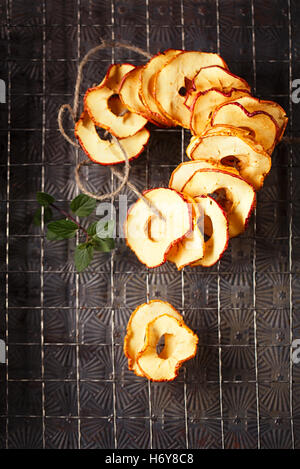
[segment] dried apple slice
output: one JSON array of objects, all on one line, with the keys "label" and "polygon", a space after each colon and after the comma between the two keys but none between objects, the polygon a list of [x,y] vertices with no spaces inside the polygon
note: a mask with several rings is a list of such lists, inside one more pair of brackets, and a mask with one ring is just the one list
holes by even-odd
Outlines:
[{"label": "dried apple slice", "polygon": [[[227,124],[221,125],[223,124],[217,124],[210,128],[205,132],[205,136],[207,134],[213,135],[211,134],[220,134],[218,133],[225,135],[233,135],[237,134],[239,135],[243,135],[244,137],[253,138],[254,132],[249,128],[240,128]],[[197,136],[193,136],[191,139],[195,143],[198,138]]]},{"label": "dried apple slice", "polygon": [[210,125],[210,118],[213,111],[217,106],[223,103],[231,101],[237,101],[237,99],[246,95],[249,96],[249,92],[246,90],[232,89],[227,92],[215,89],[211,89],[204,92],[197,94],[191,108],[191,112],[190,129],[192,134],[200,136]]},{"label": "dried apple slice", "polygon": [[161,111],[158,106],[154,98],[154,83],[156,74],[160,71],[169,60],[174,57],[183,52],[182,51],[173,49],[169,49],[165,51],[154,56],[143,68],[141,75],[140,90],[142,99],[145,105],[152,114],[154,119],[163,126],[168,127],[174,126],[174,122],[166,117]]},{"label": "dried apple slice", "polygon": [[192,161],[187,161],[182,163],[178,165],[172,173],[170,179],[169,183],[169,187],[174,189],[178,191],[178,192],[182,192],[183,188],[186,183],[195,172],[200,169],[218,169],[231,172],[234,174],[239,174],[238,170],[233,167],[228,167],[221,164],[212,160],[206,161],[202,160]]},{"label": "dried apple slice", "polygon": [[[91,160],[102,165],[112,165],[124,162],[124,156],[118,145],[108,139],[102,139],[97,132],[95,125],[89,117],[88,113],[84,111],[75,126],[75,135],[84,151]],[[142,129],[133,136],[122,139],[121,143],[128,156],[129,160],[136,158],[142,153],[151,135],[147,129]]]},{"label": "dried apple slice", "polygon": [[[147,325],[146,332],[146,340],[143,348],[139,353],[137,359],[138,364],[144,376],[153,381],[171,381],[175,379],[178,374],[179,369],[184,362],[194,357],[197,351],[198,337],[192,330],[187,327],[183,321],[167,314],[163,314],[152,321]],[[175,339],[171,341],[166,341],[163,351],[159,355],[157,352],[157,344],[162,336],[166,337],[171,336]]]},{"label": "dried apple slice", "polygon": [[123,78],[120,85],[119,92],[119,96],[122,102],[127,109],[132,112],[139,114],[152,123],[156,125],[159,125],[153,118],[152,114],[146,107],[143,103],[139,93],[141,74],[143,68],[142,66],[138,66],[127,73]]},{"label": "dried apple slice", "polygon": [[265,100],[261,100],[258,98],[251,96],[244,96],[234,100],[240,104],[245,108],[246,108],[248,112],[252,113],[258,111],[263,111],[267,112],[271,116],[272,116],[278,126],[277,139],[279,141],[281,140],[287,125],[288,119],[284,110],[278,103],[271,101]]},{"label": "dried apple slice", "polygon": [[210,195],[218,202],[227,214],[229,225],[229,236],[233,237],[238,235],[244,231],[247,225],[256,202],[256,195],[253,187],[239,176],[226,171],[221,171],[218,169],[200,169],[194,173],[184,186],[182,192],[186,193],[194,198],[201,195]]},{"label": "dried apple slice", "polygon": [[214,164],[222,164],[225,170],[231,170],[232,167],[236,168],[241,177],[254,186],[257,191],[262,187],[265,177],[269,172],[271,168],[271,157],[264,150],[262,146],[250,138],[242,131],[236,129],[231,134],[226,131],[212,129],[195,141],[187,148],[186,152],[191,159],[197,161],[202,161],[204,165],[207,162]]},{"label": "dried apple slice", "polygon": [[165,188],[156,188],[142,193],[159,211],[163,218],[161,218],[153,212],[143,199],[139,199],[129,210],[125,224],[125,235],[128,245],[135,253],[141,262],[150,268],[156,267],[162,264],[166,261],[168,253],[172,246],[178,242],[192,230],[192,213],[190,205],[183,195],[171,189]]},{"label": "dried apple slice", "polygon": [[250,130],[252,138],[258,143],[270,154],[273,150],[276,143],[278,127],[272,116],[263,111],[255,111],[252,113],[247,111],[240,103],[234,102],[230,102],[222,104],[216,108],[212,115],[211,124],[212,126],[219,125],[230,125],[230,126],[242,129]]},{"label": "dried apple slice", "polygon": [[125,355],[128,359],[128,365],[129,369],[134,371],[137,376],[144,376],[138,365],[136,360],[138,353],[143,349],[147,324],[157,317],[163,314],[167,314],[174,317],[179,320],[182,320],[182,317],[176,309],[170,304],[164,301],[158,300],[153,300],[148,303],[144,303],[136,308],[131,315],[127,327],[127,332],[124,341],[124,351]]},{"label": "dried apple slice", "polygon": [[187,201],[191,204],[193,220],[193,228],[191,232],[184,238],[178,243],[172,247],[167,257],[168,261],[175,263],[178,270],[180,270],[186,266],[191,264],[202,258],[204,255],[204,238],[200,228],[198,224],[200,218],[200,214],[197,203],[191,197],[187,196]]},{"label": "dried apple slice", "polygon": [[185,102],[186,106],[190,108],[196,96],[199,92],[203,92],[212,89],[217,89],[227,94],[231,89],[241,89],[246,90],[250,92],[251,90],[250,86],[245,80],[229,71],[229,70],[217,65],[211,65],[213,66],[204,67],[199,71],[192,81],[192,87],[187,97]]},{"label": "dried apple slice", "polygon": [[219,65],[226,68],[228,67],[218,54],[195,51],[185,51],[170,60],[157,74],[154,86],[154,92],[156,103],[163,113],[167,115],[170,120],[186,128],[189,128],[190,122],[190,110],[186,107],[185,102],[187,94],[192,85],[192,80],[202,67],[213,65]]},{"label": "dried apple slice", "polygon": [[194,198],[198,205],[198,209],[202,217],[204,217],[204,233],[209,238],[205,241],[204,256],[200,259],[191,265],[194,266],[210,267],[219,261],[226,249],[227,249],[229,237],[228,220],[225,212],[219,204],[210,196],[202,196]]},{"label": "dried apple slice", "polygon": [[84,101],[85,108],[88,112],[90,117],[96,125],[107,130],[112,134],[119,138],[125,138],[133,135],[142,129],[146,125],[147,121],[144,117],[128,110],[123,104],[119,96],[119,88],[123,78],[134,66],[127,64],[113,64],[110,68],[104,80],[101,85],[94,87],[88,89],[85,94]]}]

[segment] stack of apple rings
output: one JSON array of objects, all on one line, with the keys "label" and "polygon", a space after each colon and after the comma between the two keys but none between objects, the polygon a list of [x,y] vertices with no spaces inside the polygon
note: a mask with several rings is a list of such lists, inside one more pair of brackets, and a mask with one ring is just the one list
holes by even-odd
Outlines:
[{"label": "stack of apple rings", "polygon": [[75,134],[81,146],[92,161],[105,165],[124,163],[124,156],[118,146],[107,136],[106,131],[119,138],[130,160],[140,155],[149,140],[149,131],[144,127],[149,122],[164,128],[179,125],[191,131],[192,137],[186,152],[191,161],[181,163],[172,173],[168,188],[155,188],[143,193],[156,207],[162,216],[153,213],[143,199],[139,199],[130,209],[125,224],[125,234],[127,243],[143,264],[152,269],[168,261],[173,262],[179,270],[188,265],[210,267],[218,261],[226,249],[230,238],[238,235],[245,230],[256,202],[256,191],[260,189],[271,168],[271,155],[275,146],[282,138],[288,120],[284,110],[276,102],[261,100],[252,96],[250,87],[246,81],[230,72],[224,60],[218,54],[170,49],[153,56],[146,65],[136,67],[130,64],[116,64],[110,66],[104,79],[98,86],[88,89],[84,98],[84,111],[75,127]]}]

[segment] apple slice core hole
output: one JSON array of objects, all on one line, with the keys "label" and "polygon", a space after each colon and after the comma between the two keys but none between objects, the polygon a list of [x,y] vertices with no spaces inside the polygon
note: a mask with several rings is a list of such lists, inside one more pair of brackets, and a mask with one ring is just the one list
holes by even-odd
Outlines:
[{"label": "apple slice core hole", "polygon": [[199,217],[197,221],[197,225],[204,238],[204,242],[207,242],[211,237],[213,233],[213,225],[211,219],[208,215],[202,213],[202,216]]},{"label": "apple slice core hole", "polygon": [[100,127],[95,126],[95,129],[100,139],[106,141],[111,141],[112,139],[112,138],[109,132],[106,130]]},{"label": "apple slice core hole", "polygon": [[156,352],[159,358],[164,359],[168,359],[168,356],[167,356],[165,347],[167,339],[173,336],[173,334],[169,334],[165,333],[159,339],[156,345]]},{"label": "apple slice core hole", "polygon": [[211,237],[213,233],[213,225],[211,219],[208,215],[205,215],[204,218],[204,242],[207,242]]},{"label": "apple slice core hole", "polygon": [[146,223],[145,230],[146,236],[153,242],[158,242],[162,239],[164,235],[164,231],[165,223],[163,223],[161,219],[154,215],[149,217]]},{"label": "apple slice core hole", "polygon": [[239,166],[240,162],[238,158],[233,155],[228,155],[220,160],[220,163],[224,165],[225,166],[233,167],[234,168],[239,169]]},{"label": "apple slice core hole", "polygon": [[220,189],[216,189],[213,193],[209,194],[208,195],[212,197],[223,209],[226,213],[230,213],[230,212],[232,208],[233,204],[230,192],[227,188],[218,188]]},{"label": "apple slice core hole", "polygon": [[162,335],[159,339],[156,345],[156,352],[159,357],[161,353],[162,353],[165,346],[165,335]]},{"label": "apple slice core hole", "polygon": [[119,95],[118,94],[114,94],[110,96],[108,100],[108,106],[111,112],[115,115],[120,117],[124,115],[128,112],[128,109],[124,105],[120,99]]},{"label": "apple slice core hole", "polygon": [[193,81],[185,77],[184,80],[184,86],[181,87],[178,91],[179,95],[183,97],[187,95],[189,92],[194,90],[194,86]]}]

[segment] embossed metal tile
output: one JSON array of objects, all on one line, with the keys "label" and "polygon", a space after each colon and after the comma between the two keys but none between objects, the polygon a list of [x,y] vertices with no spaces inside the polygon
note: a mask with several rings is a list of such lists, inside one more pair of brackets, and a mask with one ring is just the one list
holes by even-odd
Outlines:
[{"label": "embossed metal tile", "polygon": [[[77,275],[72,261],[76,240],[49,242],[31,220],[37,206],[36,191],[49,191],[57,200],[57,204],[66,209],[70,200],[78,194],[73,175],[75,164],[85,155],[69,145],[58,132],[57,112],[61,103],[71,103],[78,64],[83,55],[103,38],[127,41],[154,54],[165,48],[196,49],[221,53],[232,71],[246,79],[257,96],[279,102],[287,111],[289,119],[286,135],[300,138],[300,107],[290,96],[293,80],[300,78],[299,0],[91,0],[40,1],[0,0],[0,78],[6,82],[7,103],[0,103],[0,223],[3,228],[0,240],[0,339],[5,340],[7,348],[6,364],[0,364],[0,448],[120,448],[197,449],[300,448],[300,364],[292,364],[292,341],[300,338],[300,167],[299,146],[284,141],[274,150],[272,170],[258,196],[257,208],[245,233],[231,241],[221,261],[209,269],[187,267],[180,273],[169,263],[149,272],[128,248],[122,238],[118,240],[114,254],[100,252],[84,273]],[[173,383],[150,383],[129,371],[123,351],[123,342],[130,313],[138,304],[157,297],[169,301],[184,315],[186,323],[200,336],[197,356],[181,368],[178,378]],[[158,129],[150,124],[151,138],[147,149],[132,165],[130,180],[141,190],[157,186],[167,186],[171,172],[182,161],[188,160],[185,153],[190,137],[189,131],[181,129]],[[105,49],[86,63],[81,91],[101,81],[109,63],[123,61],[144,64],[144,58],[128,50]],[[119,182],[111,178],[109,167],[84,168],[89,191],[110,191]],[[65,119],[67,134],[73,138],[72,121]],[[121,193],[134,202],[134,196],[125,187]]]}]

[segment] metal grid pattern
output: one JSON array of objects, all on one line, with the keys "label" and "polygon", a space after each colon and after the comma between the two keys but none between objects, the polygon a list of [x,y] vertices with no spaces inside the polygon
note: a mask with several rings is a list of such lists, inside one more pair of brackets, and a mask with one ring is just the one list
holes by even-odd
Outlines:
[{"label": "metal grid pattern", "polygon": [[[0,0],[0,41],[2,49],[1,76],[7,83],[7,104],[1,105],[1,221],[6,230],[0,238],[1,296],[0,337],[6,341],[6,365],[0,365],[0,448],[292,448],[300,446],[299,365],[293,365],[291,343],[299,334],[299,167],[299,153],[296,146],[283,143],[274,151],[272,171],[258,197],[258,205],[247,232],[231,242],[222,260],[210,269],[185,269],[180,274],[169,264],[148,272],[120,240],[114,255],[100,254],[85,273],[76,276],[72,260],[75,240],[50,243],[30,221],[36,207],[35,194],[38,190],[50,191],[63,207],[78,193],[73,180],[73,165],[84,156],[67,145],[57,132],[56,115],[59,104],[71,101],[77,64],[85,52],[103,37],[127,40],[153,53],[171,47],[220,52],[232,71],[248,80],[257,96],[277,100],[290,114],[287,136],[299,136],[298,107],[291,100],[292,84],[299,69],[298,27],[299,7],[296,0],[260,1],[256,0],[168,1],[83,0],[49,1]],[[135,377],[128,370],[122,347],[127,321],[135,306],[154,297],[166,299],[182,312],[188,325],[199,333],[199,348],[196,359],[187,364],[174,383],[150,383]],[[190,133],[182,129],[163,130],[151,128],[151,141],[143,155],[132,164],[131,179],[139,188],[166,186],[172,169],[184,159]],[[109,63],[124,61],[144,63],[140,56],[123,51],[103,51],[87,65],[83,89],[101,79]],[[116,183],[107,168],[93,168],[87,173],[90,189],[111,189]]]}]

